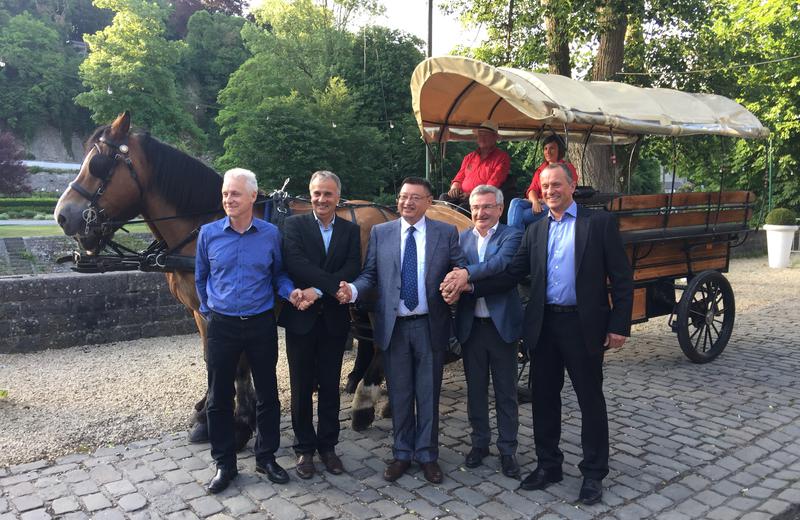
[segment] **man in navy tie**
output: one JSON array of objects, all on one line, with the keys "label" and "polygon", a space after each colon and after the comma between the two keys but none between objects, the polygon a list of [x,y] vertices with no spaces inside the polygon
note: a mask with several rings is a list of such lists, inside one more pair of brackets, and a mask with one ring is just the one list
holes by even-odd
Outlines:
[{"label": "man in navy tie", "polygon": [[415,177],[404,178],[398,198],[399,220],[377,225],[372,228],[364,267],[359,277],[350,285],[342,281],[339,296],[341,302],[352,301],[369,288],[376,287],[378,294],[375,315],[374,340],[385,353],[385,365],[394,432],[393,459],[384,472],[385,481],[395,481],[405,473],[414,459],[421,465],[426,479],[433,483],[442,483],[443,476],[438,460],[438,408],[444,356],[451,332],[450,312],[439,291],[439,284],[453,267],[465,265],[465,260],[458,243],[458,233],[454,226],[424,217],[432,202],[432,188],[426,180]]}]

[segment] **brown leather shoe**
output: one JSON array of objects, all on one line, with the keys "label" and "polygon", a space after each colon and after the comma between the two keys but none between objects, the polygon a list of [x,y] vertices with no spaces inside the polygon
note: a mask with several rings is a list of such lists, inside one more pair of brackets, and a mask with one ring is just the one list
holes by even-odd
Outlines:
[{"label": "brown leather shoe", "polygon": [[428,481],[435,484],[439,484],[443,482],[443,475],[442,471],[440,467],[436,461],[431,461],[433,462],[422,463],[423,474]]},{"label": "brown leather shoe", "polygon": [[320,453],[320,458],[324,464],[327,471],[332,474],[337,475],[344,473],[344,468],[341,460],[334,451]]},{"label": "brown leather shoe", "polygon": [[315,468],[313,458],[313,454],[307,453],[298,455],[296,466],[296,472],[298,476],[302,479],[309,479],[313,477],[315,473]]},{"label": "brown leather shoe", "polygon": [[387,466],[384,472],[384,479],[389,482],[393,482],[400,478],[408,469],[410,466],[410,461],[399,460],[394,459]]}]

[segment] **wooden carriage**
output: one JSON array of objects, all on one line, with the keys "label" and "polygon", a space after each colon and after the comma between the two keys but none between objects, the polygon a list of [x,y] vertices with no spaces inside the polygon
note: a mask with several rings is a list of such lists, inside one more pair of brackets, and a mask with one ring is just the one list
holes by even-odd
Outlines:
[{"label": "wooden carriage", "polygon": [[[564,77],[508,68],[498,68],[464,57],[429,58],[418,65],[411,82],[413,108],[424,140],[430,144],[473,139],[475,129],[487,118],[498,123],[500,140],[537,140],[551,133],[588,145],[638,144],[643,135],[679,136],[696,135],[716,135],[743,138],[765,138],[769,133],[751,113],[734,101],[717,95],[687,93],[669,89],[641,88],[614,82],[583,82]],[[638,324],[654,317],[669,315],[669,322],[685,355],[694,363],[710,362],[724,350],[733,330],[735,314],[734,292],[723,273],[728,271],[731,248],[746,240],[756,195],[749,191],[714,192],[631,195],[599,194],[577,199],[579,203],[615,213],[634,275],[634,304],[631,321]]]}]

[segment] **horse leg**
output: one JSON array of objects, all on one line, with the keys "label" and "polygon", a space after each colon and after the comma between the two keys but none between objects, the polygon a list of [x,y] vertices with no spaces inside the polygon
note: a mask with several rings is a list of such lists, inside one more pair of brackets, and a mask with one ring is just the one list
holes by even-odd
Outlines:
[{"label": "horse leg", "polygon": [[247,356],[243,354],[239,361],[235,382],[236,392],[236,400],[234,414],[234,420],[237,452],[243,450],[252,436],[256,429],[256,404],[257,400],[252,380],[250,366]]},{"label": "horse leg", "polygon": [[365,372],[363,380],[359,383],[354,396],[351,408],[351,428],[355,431],[362,431],[368,428],[374,420],[375,416],[375,406],[381,394],[381,383],[384,377],[382,352],[378,348],[374,348],[374,353],[370,364]]},{"label": "horse leg", "polygon": [[363,378],[373,359],[374,355],[374,343],[365,339],[359,339],[356,358],[353,369],[347,376],[347,383],[344,391],[351,394],[355,392],[358,385]]},{"label": "horse leg", "polygon": [[[207,388],[205,393],[201,398],[194,406],[194,412],[192,415],[192,426],[189,432],[189,443],[205,443],[209,442],[206,410],[207,392]],[[203,352],[204,364],[207,358],[207,323],[204,317],[197,311],[193,311],[194,318],[200,335],[203,348]]]}]

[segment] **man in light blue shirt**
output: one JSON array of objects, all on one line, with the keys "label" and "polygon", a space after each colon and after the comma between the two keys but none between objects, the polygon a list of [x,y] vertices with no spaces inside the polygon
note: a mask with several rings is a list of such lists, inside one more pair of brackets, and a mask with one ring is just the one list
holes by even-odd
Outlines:
[{"label": "man in light blue shirt", "polygon": [[222,191],[222,204],[227,217],[202,226],[197,242],[195,278],[201,313],[207,318],[207,358],[208,384],[207,417],[211,453],[218,469],[207,486],[209,492],[218,493],[226,489],[237,473],[233,411],[234,381],[241,356],[246,353],[250,366],[257,398],[256,412],[257,430],[255,445],[256,470],[267,475],[270,480],[277,483],[289,482],[288,473],[274,460],[280,441],[280,404],[277,391],[276,367],[278,355],[277,329],[273,310],[276,294],[301,307],[302,293],[293,284],[284,270],[278,228],[252,215],[257,193],[256,177],[251,171],[235,168],[225,173]]}]

